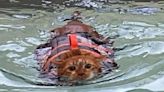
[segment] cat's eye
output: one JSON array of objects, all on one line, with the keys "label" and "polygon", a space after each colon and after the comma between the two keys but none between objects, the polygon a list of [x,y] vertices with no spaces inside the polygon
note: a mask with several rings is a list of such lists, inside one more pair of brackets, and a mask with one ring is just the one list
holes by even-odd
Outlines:
[{"label": "cat's eye", "polygon": [[85,67],[86,69],[90,69],[92,65],[90,64],[86,64]]},{"label": "cat's eye", "polygon": [[75,71],[76,69],[76,67],[74,66],[70,66],[67,68],[71,71]]}]

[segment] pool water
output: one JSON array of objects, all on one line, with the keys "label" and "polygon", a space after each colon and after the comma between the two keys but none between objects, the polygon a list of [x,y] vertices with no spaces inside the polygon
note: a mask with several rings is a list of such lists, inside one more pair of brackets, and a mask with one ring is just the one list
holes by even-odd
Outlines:
[{"label": "pool water", "polygon": [[[31,4],[26,4],[26,2],[15,2],[18,0],[10,0],[10,2],[0,1],[9,6],[7,7],[1,6],[0,9],[0,73],[0,91],[3,92],[70,92],[135,92],[160,92],[164,91],[164,24],[164,9],[163,11],[164,2],[130,2],[126,3],[120,2],[115,3],[107,2],[108,3],[100,2],[94,2],[90,0],[81,0],[81,2],[65,2],[64,5],[59,2],[53,2],[45,0],[41,1],[41,6],[39,6],[37,2],[30,2]],[[35,61],[33,53],[36,46],[47,41],[45,40],[49,39],[49,30],[64,25],[63,19],[67,18],[74,10],[78,10],[82,12],[83,22],[93,26],[101,34],[105,36],[113,37],[115,38],[111,39],[115,41],[114,46],[116,48],[123,48],[120,50],[115,52],[115,58],[116,62],[120,65],[120,68],[105,76],[99,79],[94,80],[90,84],[75,86],[39,86],[34,84],[40,82],[42,83],[47,82],[39,78],[38,79],[39,72],[34,68],[37,67],[37,61]]]}]

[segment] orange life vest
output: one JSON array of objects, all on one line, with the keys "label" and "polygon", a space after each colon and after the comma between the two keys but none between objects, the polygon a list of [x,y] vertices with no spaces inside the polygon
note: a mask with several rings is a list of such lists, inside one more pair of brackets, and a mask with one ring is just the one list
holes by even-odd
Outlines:
[{"label": "orange life vest", "polygon": [[78,33],[74,34],[69,34],[61,36],[56,37],[50,42],[52,47],[51,54],[48,58],[48,59],[43,65],[42,69],[46,71],[48,71],[49,67],[51,63],[52,62],[56,62],[60,61],[59,57],[65,53],[66,53],[73,49],[79,49],[88,53],[90,53],[96,57],[100,57],[103,53],[101,52],[105,52],[104,53],[109,55],[113,53],[114,52],[110,49],[104,47],[100,45],[94,43],[91,39],[87,39],[88,35],[87,37],[85,33]]}]

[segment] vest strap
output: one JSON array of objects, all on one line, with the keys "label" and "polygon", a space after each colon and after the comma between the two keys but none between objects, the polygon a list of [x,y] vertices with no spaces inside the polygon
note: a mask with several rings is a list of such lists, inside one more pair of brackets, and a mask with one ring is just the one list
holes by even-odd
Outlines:
[{"label": "vest strap", "polygon": [[72,34],[68,35],[69,37],[71,49],[77,49],[78,47],[77,35],[75,34]]}]

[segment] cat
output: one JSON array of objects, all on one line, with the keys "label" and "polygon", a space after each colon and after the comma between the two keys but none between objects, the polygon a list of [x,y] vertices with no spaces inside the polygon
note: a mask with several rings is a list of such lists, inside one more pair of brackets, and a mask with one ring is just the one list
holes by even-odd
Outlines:
[{"label": "cat", "polygon": [[96,78],[98,75],[105,74],[110,72],[114,69],[118,68],[118,66],[116,62],[115,62],[113,58],[114,52],[111,48],[107,47],[110,45],[111,46],[113,42],[110,41],[110,39],[104,37],[96,32],[94,28],[81,22],[80,19],[81,19],[79,11],[75,11],[70,19],[66,19],[70,20],[67,24],[61,27],[51,30],[51,38],[47,43],[39,45],[36,49],[35,52],[36,60],[37,60],[40,67],[40,72],[43,74],[48,74],[48,76],[46,77],[53,78],[58,78],[55,80],[62,80],[70,82],[86,81],[89,80]]}]

